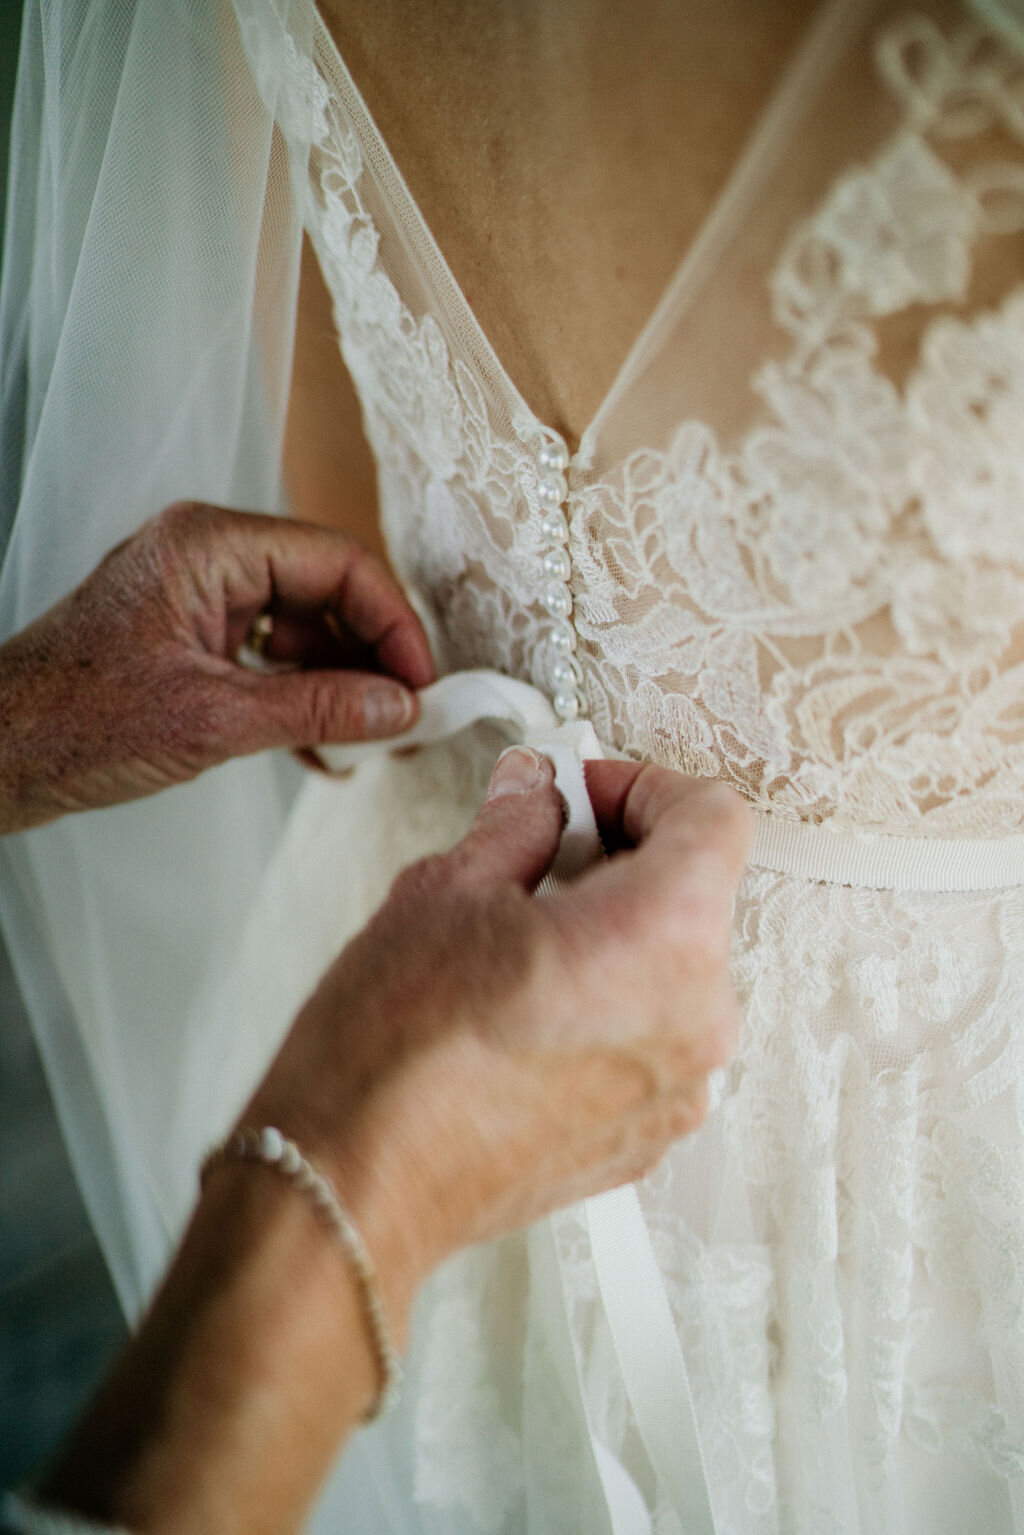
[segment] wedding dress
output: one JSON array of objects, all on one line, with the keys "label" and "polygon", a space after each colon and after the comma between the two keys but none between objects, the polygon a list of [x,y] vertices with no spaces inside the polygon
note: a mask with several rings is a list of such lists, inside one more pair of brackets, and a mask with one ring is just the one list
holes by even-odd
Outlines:
[{"label": "wedding dress", "polygon": [[[391,1419],[357,1437],[325,1494],[314,1528],[485,1535],[519,1531],[851,1535],[1024,1534],[1024,1137],[1020,1019],[1024,994],[1024,560],[1024,20],[1013,6],[825,0],[717,202],[572,455],[518,393],[458,287],[326,29],[310,6],[236,0],[240,45],[268,116],[265,161],[288,156],[297,212],[316,249],[378,467],[382,520],[395,566],[426,622],[442,673],[485,668],[529,684],[548,725],[586,718],[604,750],[731,782],[757,810],[758,838],[736,905],[732,966],[743,1015],[738,1057],[715,1081],[710,1119],[635,1190],[649,1250],[636,1247],[636,1337],[626,1339],[594,1264],[600,1218],[584,1207],[450,1262],[419,1298],[405,1400]],[[103,894],[146,956],[146,901],[158,857],[183,872],[173,831],[203,822],[202,785],[165,812],[117,811],[111,834],[45,832],[20,853],[8,925],[45,932],[50,953],[47,1054],[68,1134],[127,1305],[138,1304],[189,1207],[195,1161],[244,1099],[314,977],[409,859],[453,841],[478,805],[498,738],[485,722],[401,759],[378,752],[347,779],[311,779],[291,799],[243,764],[230,802],[264,810],[246,868],[224,872],[233,901],[216,910],[218,960],[183,982],[174,967],[204,950],[198,930],[146,981],[117,953],[117,921],[84,932],[74,910],[82,889]],[[695,1424],[656,1424],[630,1351],[661,1304],[671,1320]],[[664,1468],[676,1439],[704,1483],[711,1524],[693,1523]],[[133,1035],[122,993],[171,1020]],[[893,365],[899,324],[916,337],[910,369]],[[247,844],[238,827],[218,830],[226,861]],[[235,464],[259,455],[259,442],[238,430]],[[273,462],[248,503],[273,503]],[[199,924],[217,903],[198,888]]]}]

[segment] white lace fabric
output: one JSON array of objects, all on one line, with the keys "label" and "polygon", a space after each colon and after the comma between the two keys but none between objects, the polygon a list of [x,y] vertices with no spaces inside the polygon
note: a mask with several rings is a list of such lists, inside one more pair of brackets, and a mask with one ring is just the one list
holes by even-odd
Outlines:
[{"label": "white lace fabric", "polygon": [[[718,264],[670,291],[653,328],[611,392],[570,467],[570,577],[586,693],[598,735],[619,752],[733,782],[754,804],[783,816],[911,835],[996,837],[1022,827],[1020,696],[1024,597],[1016,523],[1024,482],[1019,440],[1024,398],[1024,295],[1010,289],[996,308],[971,309],[972,266],[992,244],[1012,253],[1024,230],[1024,123],[1020,54],[980,23],[938,7],[863,20],[812,90],[799,78],[795,100],[773,103],[751,148],[762,176],[752,187],[730,185],[718,207]],[[316,47],[319,126],[308,225],[332,296],[344,356],[358,387],[379,468],[383,523],[402,575],[430,609],[448,666],[494,665],[549,688],[537,570],[543,552],[533,459],[543,431],[488,347],[324,31]],[[873,50],[875,98],[854,97],[836,174],[807,198],[819,171],[791,153],[828,102],[830,83],[855,76]],[[879,362],[881,323],[912,308],[929,315],[910,374],[897,385]],[[722,313],[737,285],[734,262],[760,249],[775,236],[758,294],[744,294],[742,331]],[[722,429],[700,412],[711,324],[731,394]],[[818,21],[822,43],[850,30],[857,4]],[[706,385],[713,407],[722,381]]]},{"label": "white lace fabric", "polygon": [[[1024,59],[1007,37],[957,4],[825,6],[707,223],[569,463],[568,546],[584,693],[598,734],[612,751],[725,780],[773,816],[904,837],[995,839],[1024,828],[1024,554]],[[641,1186],[641,1197],[687,1355],[718,1528],[741,1535],[1024,1530],[1024,1174],[1020,1105],[1024,916],[1019,892],[947,895],[847,888],[751,870],[738,904],[733,968],[745,1018],[738,1059],[721,1080],[711,1121]],[[545,433],[486,342],[323,28],[307,80],[318,113],[307,219],[379,467],[382,518],[396,564],[426,614],[445,667],[494,666],[550,690],[539,568],[544,548],[534,460]],[[405,1444],[417,1529],[434,1532],[580,1531],[588,1527],[585,1461],[523,1237],[450,1264],[421,1304]],[[635,1480],[657,1535],[683,1535],[637,1436],[598,1299],[582,1215],[570,1211],[554,1223],[590,1425]],[[383,817],[420,772],[427,804],[446,774],[425,765],[367,796]],[[995,261],[1003,275],[993,298],[979,279]],[[310,822],[333,814],[321,788]]]}]

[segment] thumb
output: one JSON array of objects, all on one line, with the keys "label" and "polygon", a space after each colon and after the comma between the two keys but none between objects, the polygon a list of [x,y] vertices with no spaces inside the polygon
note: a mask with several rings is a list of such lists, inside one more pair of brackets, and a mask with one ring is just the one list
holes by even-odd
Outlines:
[{"label": "thumb", "polygon": [[410,726],[418,716],[419,704],[416,694],[390,678],[358,672],[325,669],[246,677],[248,739],[245,750],[253,751],[277,747],[299,748],[392,737]]},{"label": "thumb", "polygon": [[563,823],[563,805],[554,781],[554,767],[549,759],[526,747],[513,747],[500,757],[493,773],[485,801],[470,831],[447,857],[452,861],[454,877],[464,888],[511,881],[531,889],[544,876],[556,853]]}]

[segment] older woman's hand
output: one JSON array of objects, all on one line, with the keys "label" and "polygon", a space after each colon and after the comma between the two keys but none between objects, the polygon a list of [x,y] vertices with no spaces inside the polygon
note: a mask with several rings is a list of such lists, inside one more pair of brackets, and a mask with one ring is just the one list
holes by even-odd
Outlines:
[{"label": "older woman's hand", "polygon": [[532,1220],[555,1206],[638,1177],[704,1116],[707,1072],[727,1059],[734,1043],[734,1002],[727,965],[731,905],[749,845],[749,813],[730,789],[649,766],[611,762],[588,764],[588,784],[606,845],[619,851],[555,897],[530,898],[556,851],[562,811],[549,761],[520,749],[500,761],[487,801],[470,835],[451,852],[407,869],[372,923],[342,954],[300,1017],[243,1121],[279,1126],[329,1169],[373,1250],[398,1330],[416,1285],[447,1253]]},{"label": "older woman's hand", "polygon": [[[613,762],[589,764],[588,785],[611,858],[554,898],[530,898],[556,850],[563,817],[549,762],[521,750],[503,757],[475,827],[455,850],[404,872],[375,920],[344,951],[303,1011],[242,1119],[249,1126],[277,1125],[332,1176],[374,1258],[392,1328],[401,1340],[413,1291],[433,1266],[461,1246],[521,1225],[559,1204],[636,1177],[704,1115],[706,1077],[734,1046],[734,1004],[726,965],[731,908],[750,838],[749,815],[730,790],[654,768]],[[209,1180],[180,1252],[150,1315],[55,1466],[44,1489],[53,1502],[149,1535],[201,1530],[212,1535],[281,1535],[298,1529],[337,1448],[375,1398],[381,1380],[354,1271],[304,1199],[275,1170],[225,1161]]]},{"label": "older woman's hand", "polygon": [[[184,502],[167,510],[111,553],[75,591],[0,649],[0,834],[44,823],[63,813],[113,805],[182,782],[227,759],[271,747],[304,747],[394,734],[415,720],[418,705],[414,691],[434,678],[428,643],[418,619],[384,567],[358,545],[338,534],[290,521]],[[264,653],[297,669],[266,675],[237,664],[236,655],[260,615],[271,615]]]}]

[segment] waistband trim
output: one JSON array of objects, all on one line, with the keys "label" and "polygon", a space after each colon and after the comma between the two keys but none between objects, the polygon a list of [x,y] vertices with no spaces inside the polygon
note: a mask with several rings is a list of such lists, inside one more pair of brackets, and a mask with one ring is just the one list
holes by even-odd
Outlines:
[{"label": "waistband trim", "polygon": [[787,820],[759,811],[750,861],[751,866],[831,884],[928,892],[971,892],[1024,885],[1024,834],[995,839],[934,839],[832,830],[827,824],[811,824]]}]

